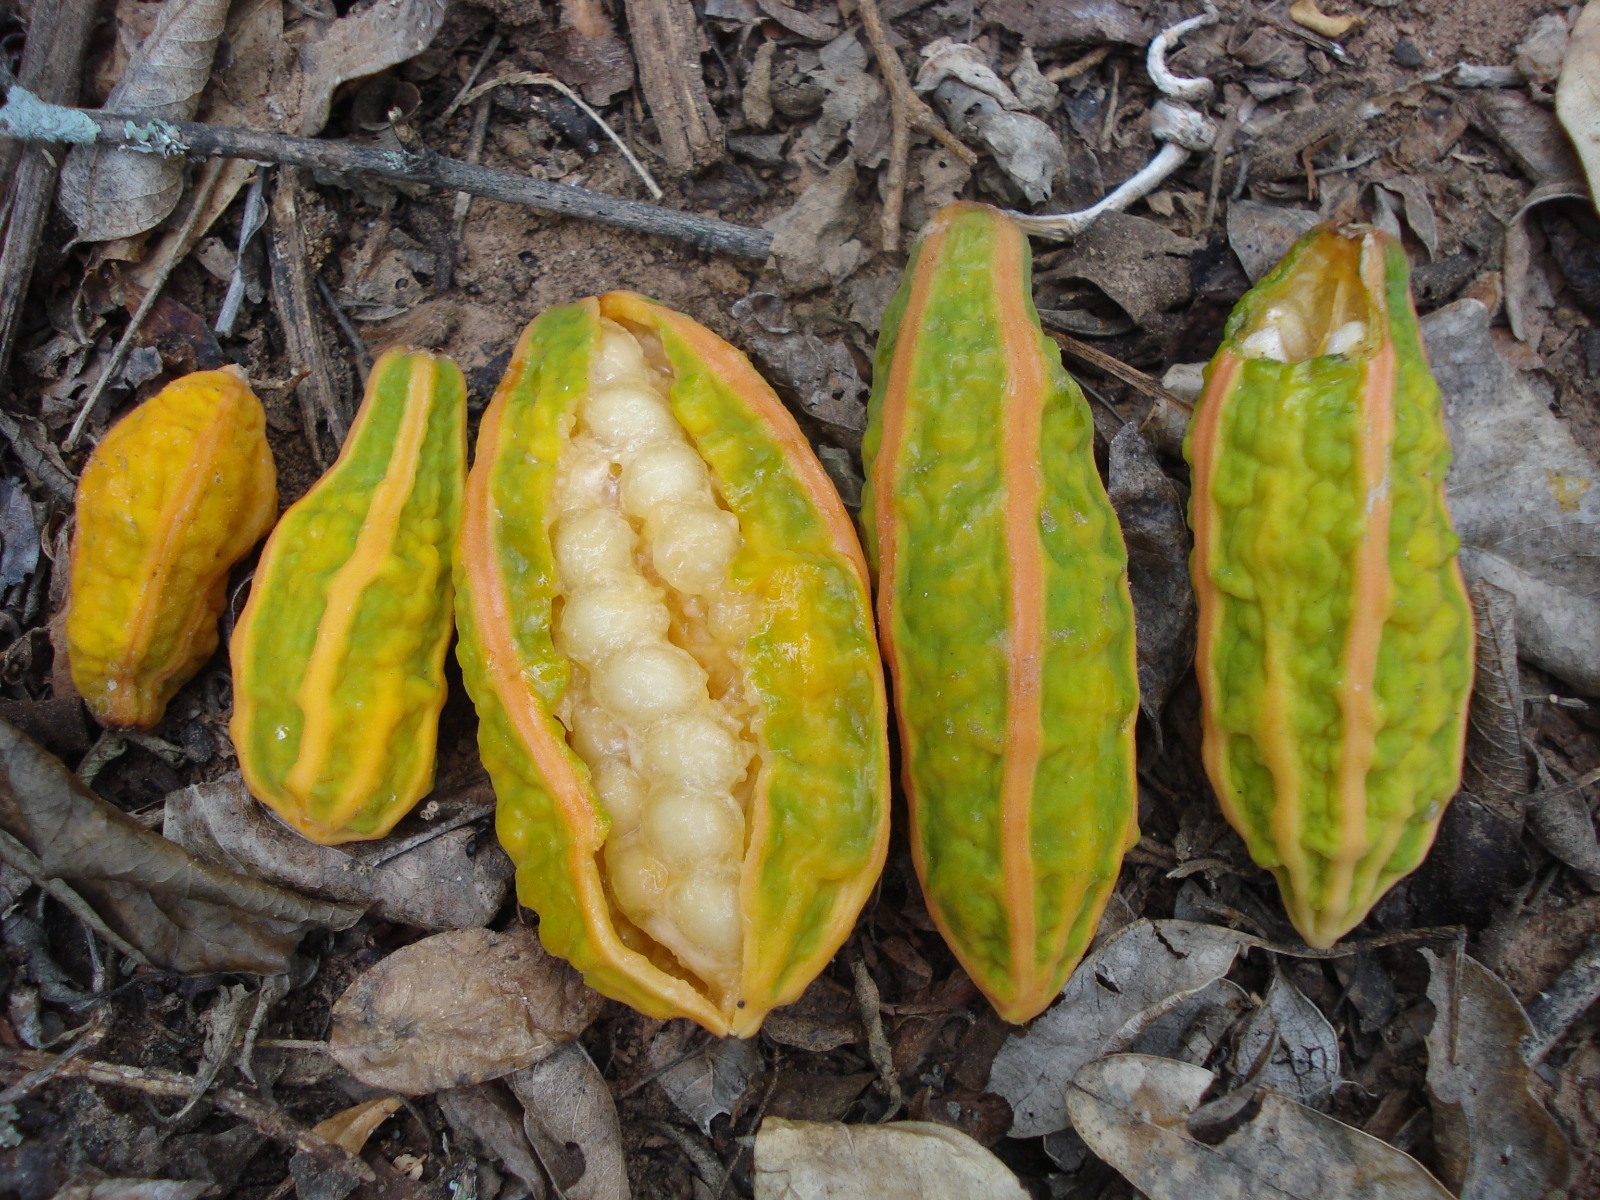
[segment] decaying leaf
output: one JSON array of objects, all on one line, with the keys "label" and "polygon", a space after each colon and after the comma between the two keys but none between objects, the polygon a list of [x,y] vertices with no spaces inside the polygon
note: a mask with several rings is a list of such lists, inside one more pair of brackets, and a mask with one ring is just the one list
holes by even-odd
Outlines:
[{"label": "decaying leaf", "polygon": [[271,974],[286,970],[292,953],[305,933],[316,927],[346,928],[360,917],[362,909],[314,900],[202,862],[89,791],[64,765],[6,722],[0,720],[0,825],[37,855],[47,877],[64,879],[89,899],[106,923],[152,961],[182,972],[243,971]]},{"label": "decaying leaf", "polygon": [[320,1122],[311,1130],[314,1134],[338,1145],[352,1154],[359,1154],[377,1128],[401,1107],[401,1098],[397,1096],[382,1096],[356,1104]]},{"label": "decaying leaf", "polygon": [[1128,1044],[1143,1028],[1228,972],[1244,943],[1229,929],[1189,922],[1140,920],[1126,927],[1085,958],[1070,977],[1058,1002],[1025,1032],[1011,1035],[994,1060],[987,1089],[1004,1097],[1013,1107],[1012,1137],[1040,1136],[1068,1126],[1065,1085],[1085,1062]]},{"label": "decaying leaf", "polygon": [[1291,245],[1321,220],[1317,213],[1238,198],[1228,205],[1227,232],[1230,245],[1252,284],[1257,282],[1280,261]]},{"label": "decaying leaf", "polygon": [[1539,340],[1530,309],[1530,294],[1533,288],[1534,254],[1532,237],[1529,230],[1529,219],[1534,210],[1547,203],[1563,200],[1585,198],[1585,185],[1577,179],[1557,179],[1542,183],[1531,191],[1508,223],[1502,253],[1502,274],[1505,307],[1509,325],[1518,338],[1535,346]]},{"label": "decaying leaf", "polygon": [[1318,1108],[1326,1104],[1340,1078],[1340,1047],[1337,1033],[1320,1010],[1280,972],[1276,973],[1262,1004],[1246,1021],[1235,1044],[1235,1070],[1243,1075],[1277,1037],[1258,1078],[1263,1085],[1302,1104]]},{"label": "decaying leaf", "polygon": [[887,105],[883,85],[867,72],[869,54],[853,30],[833,39],[819,51],[820,65],[807,76],[823,93],[822,110],[818,118],[801,132],[796,145],[804,155],[819,166],[825,164],[847,138],[859,164],[871,167],[881,159],[888,138]]},{"label": "decaying leaf", "polygon": [[[647,1054],[651,1067],[661,1072],[654,1080],[680,1110],[709,1135],[715,1117],[731,1113],[763,1066],[762,1057],[756,1041],[734,1038],[706,1040],[703,1033],[684,1022],[673,1022],[664,1027],[652,1040]],[[688,1048],[700,1042],[698,1050]]]},{"label": "decaying leaf", "polygon": [[1600,472],[1558,418],[1533,394],[1495,348],[1489,334],[1489,314],[1480,302],[1465,298],[1431,314],[1421,322],[1431,363],[1444,395],[1453,459],[1447,483],[1448,503],[1462,544],[1461,565],[1469,580],[1483,578],[1517,596],[1516,619],[1521,656],[1590,695],[1600,692],[1600,572]]},{"label": "decaying leaf", "polygon": [[3,478],[0,482],[0,562],[0,590],[25,582],[33,574],[40,556],[40,539],[37,513],[24,488],[15,479]]},{"label": "decaying leaf", "polygon": [[[330,847],[316,845],[286,827],[247,793],[237,773],[216,781],[192,786],[167,796],[163,830],[165,836],[205,860],[301,891],[342,902],[367,905],[381,918],[427,929],[470,928],[489,923],[502,905],[514,870],[496,841],[469,823],[446,828],[435,837],[411,831],[419,840],[409,849],[396,853],[394,842],[405,838],[409,825],[387,840]],[[442,812],[435,823],[448,822],[451,814]]]},{"label": "decaying leaf", "polygon": [[1442,1176],[1461,1200],[1538,1200],[1566,1182],[1569,1168],[1569,1147],[1559,1127],[1529,1091],[1532,1073],[1522,1055],[1523,1038],[1532,1037],[1533,1028],[1510,989],[1484,966],[1466,955],[1437,954],[1423,949],[1431,971],[1427,994],[1435,1009],[1435,1021],[1427,1036],[1428,1056],[1427,1084],[1433,1103],[1434,1131]]},{"label": "decaying leaf", "polygon": [[1178,236],[1158,222],[1120,212],[1106,212],[1037,276],[1040,283],[1083,280],[1105,295],[1137,325],[1145,328],[1160,327],[1164,314],[1189,300],[1193,294],[1191,256],[1201,247],[1199,242]]},{"label": "decaying leaf", "polygon": [[1201,1065],[1207,1061],[1238,1020],[1254,1009],[1254,1003],[1248,993],[1228,979],[1217,979],[1147,1024],[1126,1046],[1128,1052],[1170,1058]]},{"label": "decaying leaf", "polygon": [[448,5],[447,0],[377,0],[334,21],[322,36],[301,48],[300,134],[313,137],[325,127],[334,91],[346,81],[375,74],[408,59],[427,47],[443,22]]},{"label": "decaying leaf", "polygon": [[77,1183],[66,1186],[55,1192],[52,1200],[195,1200],[213,1190],[213,1185],[206,1181],[185,1181],[157,1179],[106,1178],[90,1183]]},{"label": "decaying leaf", "polygon": [[980,9],[986,20],[1021,37],[1023,41],[1037,49],[1048,49],[1063,45],[1098,45],[1106,41],[1141,46],[1151,37],[1150,21],[1143,5],[1126,0],[981,0]]},{"label": "decaying leaf", "polygon": [[1110,441],[1108,494],[1117,513],[1129,555],[1129,579],[1135,609],[1140,703],[1160,744],[1160,714],[1173,687],[1189,668],[1194,652],[1196,604],[1189,573],[1188,556],[1192,543],[1181,495],[1158,465],[1154,452],[1134,423],[1129,423]]},{"label": "decaying leaf", "polygon": [[1468,110],[1471,120],[1503,149],[1526,175],[1536,183],[1565,181],[1581,183],[1583,168],[1556,114],[1534,102],[1524,92],[1498,88],[1485,88],[1474,98]]},{"label": "decaying leaf", "polygon": [[1398,239],[1402,237],[1400,222],[1401,215],[1423,246],[1430,260],[1437,257],[1439,235],[1436,220],[1426,186],[1422,180],[1411,176],[1393,176],[1373,183],[1373,189],[1378,208],[1374,222]]},{"label": "decaying leaf", "polygon": [[630,1193],[615,1103],[605,1080],[580,1043],[569,1042],[505,1080],[525,1111],[524,1128],[547,1172],[565,1200],[628,1200]]},{"label": "decaying leaf", "polygon": [[794,410],[843,433],[856,445],[866,426],[866,386],[848,345],[840,338],[825,339],[814,332],[806,322],[798,322],[789,314],[782,297],[770,292],[754,292],[733,303],[732,314],[741,324],[739,341],[765,377]]},{"label": "decaying leaf", "polygon": [[864,245],[853,237],[858,211],[853,194],[858,176],[854,156],[849,154],[823,178],[806,189],[792,206],[766,225],[774,234],[770,254],[784,280],[795,293],[841,283],[869,254]]},{"label": "decaying leaf", "polygon": [[1468,736],[1462,783],[1464,790],[1510,814],[1521,815],[1521,798],[1526,791],[1528,772],[1524,747],[1523,700],[1517,656],[1516,597],[1480,578],[1470,589],[1476,643],[1474,688],[1470,707]]},{"label": "decaying leaf", "polygon": [[459,1137],[470,1137],[528,1188],[533,1200],[544,1200],[546,1190],[543,1173],[524,1131],[522,1112],[505,1093],[502,1083],[491,1082],[466,1088],[444,1090],[436,1095],[441,1109]]},{"label": "decaying leaf", "polygon": [[1593,202],[1600,208],[1600,0],[1589,0],[1572,31],[1562,66],[1556,97],[1556,111],[1577,149],[1587,175]]},{"label": "decaying leaf", "polygon": [[754,1193],[757,1200],[1026,1200],[1028,1194],[1001,1161],[966,1134],[946,1125],[912,1121],[863,1126],[802,1122],[768,1116],[756,1135],[754,1158]]},{"label": "decaying leaf", "polygon": [[956,42],[949,38],[940,38],[923,48],[921,54],[923,61],[914,87],[921,93],[930,93],[947,79],[955,79],[973,89],[988,95],[1008,110],[1022,110],[1025,106],[1010,87],[996,73],[981,50],[972,44]]},{"label": "decaying leaf", "polygon": [[1110,1164],[1152,1200],[1325,1200],[1330,1197],[1381,1197],[1385,1200],[1451,1200],[1448,1192],[1414,1159],[1373,1137],[1270,1091],[1261,1094],[1258,1111],[1217,1145],[1195,1140],[1186,1123],[1216,1079],[1209,1070],[1186,1063],[1143,1055],[1117,1054],[1088,1063],[1073,1078],[1066,1094],[1073,1125],[1095,1153]]},{"label": "decaying leaf", "polygon": [[[181,159],[91,145],[70,150],[61,172],[57,200],[84,241],[102,241],[134,236],[152,228],[172,212],[183,192],[183,165]],[[148,119],[186,120],[194,116],[210,75],[214,54],[226,22],[229,0],[166,0],[156,25],[133,56],[106,101],[107,111]]]},{"label": "decaying leaf", "polygon": [[1527,823],[1541,845],[1554,856],[1578,873],[1591,889],[1600,891],[1600,839],[1597,835],[1595,820],[1582,793],[1582,788],[1568,784],[1544,787],[1526,798]]},{"label": "decaying leaf", "polygon": [[1513,65],[1528,82],[1541,87],[1548,87],[1556,82],[1560,74],[1569,38],[1568,22],[1563,14],[1554,11],[1535,18],[1527,34],[1517,46],[1513,59]]},{"label": "decaying leaf", "polygon": [[473,928],[436,934],[395,952],[354,981],[334,1006],[329,1040],[331,1056],[346,1070],[370,1086],[409,1096],[495,1079],[526,1066],[555,1045],[575,1037],[596,1017],[602,1002],[569,965],[545,952],[533,931],[517,927],[502,933]]},{"label": "decaying leaf", "polygon": [[988,93],[976,89],[954,77],[947,77],[934,88],[933,97],[953,132],[963,140],[980,142],[987,147],[1003,172],[1031,204],[1040,204],[1050,197],[1058,179],[1066,174],[1065,152],[1059,139],[1044,122],[1026,113],[1011,110]]}]

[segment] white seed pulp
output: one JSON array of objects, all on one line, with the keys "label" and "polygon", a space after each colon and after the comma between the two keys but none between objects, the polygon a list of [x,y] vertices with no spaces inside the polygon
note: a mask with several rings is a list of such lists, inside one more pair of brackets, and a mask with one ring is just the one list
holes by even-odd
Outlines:
[{"label": "white seed pulp", "polygon": [[557,711],[612,823],[603,852],[603,870],[620,913],[723,998],[737,990],[742,956],[743,929],[738,894],[757,744],[742,675],[733,650],[749,627],[750,604],[729,581],[729,568],[742,543],[738,518],[718,504],[710,472],[668,406],[666,378],[650,364],[637,337],[605,319],[589,383],[559,460],[550,530],[558,581],[554,644],[573,664],[573,682]]}]

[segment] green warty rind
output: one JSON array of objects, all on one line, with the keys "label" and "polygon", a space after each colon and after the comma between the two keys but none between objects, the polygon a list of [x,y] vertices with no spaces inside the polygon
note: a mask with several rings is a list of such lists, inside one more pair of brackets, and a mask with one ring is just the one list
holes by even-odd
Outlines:
[{"label": "green warty rind", "polygon": [[[1195,565],[1206,570],[1219,601],[1210,652],[1216,684],[1208,696],[1208,734],[1222,738],[1219,787],[1256,861],[1279,876],[1291,914],[1325,914],[1307,935],[1327,942],[1356,923],[1390,884],[1419,865],[1459,778],[1464,714],[1472,683],[1472,619],[1455,561],[1458,543],[1444,503],[1443,484],[1450,458],[1437,387],[1429,370],[1408,291],[1405,256],[1396,244],[1383,250],[1383,303],[1395,356],[1394,435],[1386,474],[1391,510],[1387,557],[1391,593],[1383,612],[1357,606],[1353,563],[1368,528],[1367,498],[1358,478],[1364,383],[1376,340],[1361,354],[1320,356],[1290,364],[1244,356],[1241,340],[1323,231],[1314,231],[1238,305],[1211,373],[1230,355],[1243,360],[1227,394],[1201,401],[1222,404],[1211,495],[1219,525]],[[1382,622],[1375,679],[1378,728],[1366,782],[1365,852],[1356,864],[1348,905],[1329,895],[1330,875],[1341,848],[1336,777],[1347,737],[1338,698],[1352,618]],[[1273,822],[1290,793],[1299,807],[1297,844],[1285,847]],[[1268,685],[1268,661],[1282,663],[1285,684],[1276,695]],[[1297,781],[1278,780],[1271,765],[1275,757],[1292,765]]]},{"label": "green warty rind", "polygon": [[[1041,330],[1030,299],[1026,257],[1020,270],[1030,347],[1044,360],[1047,385],[1036,443],[1040,493],[1034,554],[1043,583],[1042,726],[1027,824],[1035,934],[1031,970],[1012,961],[1011,926],[1002,858],[1001,787],[1008,749],[1008,680],[1013,667],[1011,562],[1003,534],[1009,487],[999,434],[1016,421],[1005,405],[1010,370],[1001,330],[1002,301],[993,278],[998,229],[990,213],[975,206],[950,218],[939,261],[929,261],[929,242],[921,244],[883,321],[863,452],[867,476],[861,522],[874,568],[881,568],[877,487],[891,471],[896,546],[893,595],[879,598],[882,635],[893,666],[908,789],[914,796],[914,836],[929,904],[968,971],[1002,1010],[1024,975],[1043,979],[1042,992],[1054,995],[1092,935],[1132,829],[1135,799],[1131,740],[1137,700],[1133,621],[1122,538],[1093,461],[1093,424],[1084,399]],[[892,461],[884,460],[885,408],[897,354],[906,373],[903,433]],[[927,301],[916,329],[904,325],[916,279],[932,271]]]}]

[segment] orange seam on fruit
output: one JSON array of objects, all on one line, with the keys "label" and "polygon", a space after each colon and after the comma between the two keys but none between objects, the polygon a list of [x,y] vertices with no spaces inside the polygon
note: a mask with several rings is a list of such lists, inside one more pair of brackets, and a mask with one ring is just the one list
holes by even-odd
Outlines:
[{"label": "orange seam on fruit", "polygon": [[[285,777],[284,786],[289,792],[309,796],[322,775],[335,724],[330,714],[318,711],[334,693],[334,677],[341,664],[362,595],[382,567],[415,482],[416,469],[431,414],[428,394],[433,382],[434,362],[432,358],[413,360],[407,382],[408,400],[389,465],[374,491],[351,555],[329,581],[324,612],[296,699],[306,719],[295,764]],[[342,794],[322,820],[303,819],[307,825],[341,828],[361,807],[383,765],[371,754],[351,773]],[[382,358],[373,368],[374,376],[387,365]],[[354,445],[353,434],[345,446]]]},{"label": "orange seam on fruit", "polygon": [[[160,606],[152,601],[162,596],[165,580],[175,565],[174,545],[184,536],[190,525],[190,515],[210,484],[211,471],[196,470],[187,473],[184,487],[174,495],[162,512],[160,524],[161,536],[153,540],[149,554],[141,563],[139,575],[145,579],[146,602],[137,606],[132,634],[116,670],[117,677],[125,683],[131,679],[133,666],[147,651]],[[196,441],[193,457],[196,461],[212,459],[231,421],[238,391],[246,386],[233,371],[222,370],[214,373],[225,376],[228,382],[219,389],[225,394]],[[180,670],[186,656],[175,656],[167,669],[153,674],[148,682],[152,694],[160,695],[166,681]],[[188,630],[184,642],[186,648],[206,631],[197,628]],[[125,693],[131,697],[138,690],[130,686]],[[189,597],[191,604],[199,598]]]},{"label": "orange seam on fruit", "polygon": [[1036,980],[1036,928],[1034,872],[1029,846],[1033,794],[1042,737],[1041,661],[1043,650],[1044,589],[1041,558],[1044,552],[1038,528],[1041,490],[1039,475],[1040,440],[1047,380],[1039,346],[1025,307],[1027,290],[1021,277],[1022,232],[1008,220],[990,221],[998,243],[992,257],[1000,336],[1011,372],[1003,402],[1002,475],[1006,482],[1004,538],[1010,592],[1009,654],[1001,792],[1001,860],[1018,1004],[1031,996]]},{"label": "orange seam on fruit", "polygon": [[[912,275],[910,292],[899,326],[901,332],[889,365],[889,376],[881,408],[882,430],[873,481],[878,565],[877,617],[880,638],[896,687],[904,686],[900,650],[893,621],[898,529],[894,503],[895,464],[903,448],[911,370],[915,355],[916,333],[921,327],[931,294],[933,273],[918,271]],[[902,703],[894,705],[901,746],[902,784],[912,831],[916,829],[919,804],[913,770],[915,738]],[[949,233],[949,221],[938,221],[921,240],[918,263],[936,262]],[[928,896],[928,913],[947,944],[954,948],[960,945],[935,898]],[[927,878],[920,839],[912,835],[910,846],[918,878]],[[977,975],[976,965],[963,962],[970,974]]]},{"label": "orange seam on fruit", "polygon": [[[1211,653],[1224,599],[1212,576],[1211,552],[1217,543],[1213,527],[1220,522],[1212,494],[1216,445],[1221,436],[1224,400],[1235,384],[1243,363],[1240,358],[1229,349],[1220,352],[1201,400],[1195,410],[1190,433],[1190,449],[1193,456],[1193,507],[1192,520],[1195,563],[1191,575],[1198,602],[1198,633],[1196,647],[1196,675],[1208,702],[1202,704],[1203,739],[1202,748],[1206,768],[1212,780],[1231,781],[1224,747],[1225,739],[1217,718],[1218,681]],[[1227,785],[1216,789],[1218,802],[1235,827],[1243,827],[1242,816]]]},{"label": "orange seam on fruit", "polygon": [[[1366,780],[1375,747],[1378,716],[1373,687],[1383,626],[1388,616],[1392,592],[1388,558],[1392,500],[1389,489],[1388,466],[1394,430],[1393,394],[1396,372],[1396,358],[1386,313],[1380,309],[1374,316],[1385,337],[1366,366],[1362,389],[1361,433],[1357,469],[1363,493],[1368,497],[1365,534],[1352,568],[1353,601],[1338,699],[1344,730],[1338,780],[1340,850],[1333,856],[1324,911],[1329,928],[1338,926],[1347,911],[1354,868],[1366,852]],[[1381,250],[1369,239],[1361,249],[1361,271],[1368,295],[1378,307],[1383,293]],[[1381,273],[1376,282],[1368,277],[1374,266]]]}]

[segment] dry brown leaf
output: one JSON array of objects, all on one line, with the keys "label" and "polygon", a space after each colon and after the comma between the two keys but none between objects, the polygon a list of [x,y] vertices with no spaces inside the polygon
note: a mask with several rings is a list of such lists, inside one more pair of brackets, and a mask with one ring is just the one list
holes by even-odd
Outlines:
[{"label": "dry brown leaf", "polygon": [[1508,223],[1502,253],[1502,280],[1506,314],[1513,333],[1536,348],[1535,327],[1529,309],[1533,281],[1530,274],[1534,268],[1534,250],[1527,222],[1532,210],[1546,203],[1567,199],[1583,199],[1585,194],[1583,182],[1575,179],[1557,180],[1539,184],[1531,191]]},{"label": "dry brown leaf", "polygon": [[1462,787],[1504,815],[1520,820],[1528,778],[1523,721],[1523,700],[1517,656],[1515,595],[1479,579],[1470,588],[1476,642],[1475,673]]},{"label": "dry brown leaf", "polygon": [[565,1200],[628,1200],[630,1193],[616,1107],[607,1083],[581,1045],[570,1041],[537,1062],[507,1077],[507,1082],[525,1111],[524,1128],[541,1160]]},{"label": "dry brown leaf", "polygon": [[1422,244],[1431,260],[1437,257],[1439,236],[1436,220],[1426,186],[1422,180],[1411,176],[1392,176],[1373,183],[1379,202],[1387,204],[1380,211],[1378,223],[1384,227],[1383,215],[1393,218],[1396,227],[1387,230],[1398,239],[1401,235],[1392,201],[1388,201],[1387,192],[1399,197],[1405,221]]},{"label": "dry brown leaf", "polygon": [[1176,234],[1157,221],[1113,210],[1104,214],[1058,256],[1050,268],[1036,276],[1040,282],[1085,281],[1102,293],[1140,327],[1158,329],[1174,320],[1166,314],[1188,302],[1193,296],[1191,257],[1203,244]]},{"label": "dry brown leaf", "polygon": [[[78,147],[70,151],[61,171],[57,201],[84,241],[103,241],[134,236],[152,228],[172,212],[183,192],[183,160],[104,147]],[[104,106],[110,111],[139,118],[189,119],[194,116],[211,73],[212,60],[226,21],[229,0],[165,0],[160,19],[128,64]]]},{"label": "dry brown leaf", "polygon": [[1301,26],[1330,39],[1342,38],[1359,20],[1355,15],[1332,15],[1323,13],[1315,0],[1295,0],[1288,11],[1291,19]]},{"label": "dry brown leaf", "polygon": [[533,931],[519,927],[500,933],[475,928],[436,934],[395,952],[354,981],[334,1006],[328,1051],[342,1067],[370,1086],[411,1096],[494,1079],[528,1065],[554,1045],[577,1036],[596,1017],[603,1002],[568,964],[546,953]]},{"label": "dry brown leaf", "polygon": [[1126,1045],[1127,1052],[1171,1058],[1202,1065],[1223,1042],[1232,1027],[1256,1006],[1248,993],[1228,979],[1217,979],[1143,1027],[1137,1036]]},{"label": "dry brown leaf", "polygon": [[859,211],[854,199],[857,171],[854,154],[847,154],[825,177],[808,187],[791,207],[766,224],[773,234],[771,257],[793,293],[811,291],[828,285],[839,286],[869,254],[864,246],[853,235]]},{"label": "dry brown leaf", "polygon": [[[446,829],[397,854],[395,845],[408,831],[425,838],[407,825],[400,834],[375,842],[332,847],[316,845],[290,830],[250,797],[237,773],[170,794],[165,804],[163,833],[201,858],[290,888],[342,902],[367,905],[381,918],[427,929],[479,927],[491,921],[505,899],[513,869],[497,842],[469,823]],[[435,818],[436,823],[452,819],[448,809]]]},{"label": "dry brown leaf", "polygon": [[1127,926],[1084,959],[1069,978],[1058,1002],[1026,1031],[1011,1035],[994,1060],[987,1089],[1004,1097],[1013,1107],[1012,1137],[1035,1137],[1068,1127],[1065,1086],[1085,1062],[1126,1045],[1156,1019],[1228,972],[1244,944],[1231,930],[1191,922],[1141,920]]},{"label": "dry brown leaf", "polygon": [[987,21],[1018,36],[1037,50],[1065,45],[1095,46],[1108,41],[1141,46],[1150,38],[1152,30],[1144,5],[1126,0],[981,0],[980,11]]},{"label": "dry brown leaf", "polygon": [[391,1095],[376,1098],[357,1104],[338,1113],[314,1126],[311,1132],[355,1155],[359,1155],[374,1132],[402,1106],[401,1097]]},{"label": "dry brown leaf", "polygon": [[[757,1042],[737,1038],[707,1039],[702,1031],[682,1021],[669,1023],[651,1040],[647,1056],[651,1067],[660,1072],[654,1080],[679,1109],[709,1135],[715,1117],[732,1113],[764,1065]],[[699,1049],[690,1049],[698,1041]]]},{"label": "dry brown leaf", "polygon": [[850,1125],[793,1121],[768,1116],[756,1135],[754,1157],[754,1193],[757,1200],[1026,1200],[1028,1194],[1002,1162],[972,1138],[949,1126],[912,1120],[881,1125]]},{"label": "dry brown leaf", "polygon": [[1236,1073],[1244,1077],[1276,1036],[1276,1043],[1257,1077],[1264,1086],[1312,1108],[1325,1106],[1340,1078],[1340,1049],[1338,1035],[1322,1012],[1279,971],[1275,973],[1264,1001],[1244,1023],[1234,1042],[1234,1065]]},{"label": "dry brown leaf", "polygon": [[1451,1200],[1449,1193],[1414,1159],[1371,1136],[1270,1091],[1261,1094],[1258,1111],[1218,1144],[1206,1144],[1192,1137],[1186,1123],[1217,1078],[1204,1068],[1173,1060],[1133,1054],[1115,1054],[1087,1064],[1072,1080],[1066,1096],[1074,1127],[1094,1151],[1152,1200],[1324,1200],[1330,1197],[1381,1197],[1385,1200]]},{"label": "dry brown leaf", "polygon": [[1521,656],[1589,695],[1600,693],[1600,570],[1600,472],[1563,422],[1534,394],[1498,353],[1490,336],[1488,311],[1476,300],[1460,300],[1428,316],[1421,322],[1432,368],[1444,394],[1453,458],[1447,481],[1448,504],[1462,544],[1461,563],[1469,579],[1483,578],[1517,596],[1516,619]]},{"label": "dry brown leaf", "polygon": [[197,1200],[213,1190],[213,1185],[206,1181],[185,1181],[154,1179],[110,1178],[88,1183],[71,1184],[54,1193],[53,1200]]},{"label": "dry brown leaf", "polygon": [[438,1093],[437,1098],[441,1109],[459,1137],[469,1137],[477,1141],[486,1153],[519,1179],[529,1190],[532,1200],[544,1200],[547,1191],[544,1176],[524,1131],[523,1114],[497,1081],[468,1088],[452,1089]]},{"label": "dry brown leaf", "polygon": [[1435,1021],[1427,1036],[1428,1056],[1427,1085],[1433,1101],[1434,1129],[1441,1174],[1461,1200],[1538,1200],[1566,1182],[1570,1150],[1560,1129],[1528,1089],[1534,1077],[1522,1054],[1523,1039],[1533,1036],[1533,1028],[1510,989],[1484,966],[1466,955],[1439,954],[1423,949],[1431,971],[1427,994],[1435,1009]]},{"label": "dry brown leaf", "polygon": [[1600,0],[1589,0],[1579,17],[1568,44],[1557,89],[1556,110],[1582,160],[1589,182],[1592,201],[1600,208]]},{"label": "dry brown leaf", "polygon": [[301,47],[300,135],[314,136],[326,126],[333,92],[344,82],[378,73],[412,57],[428,46],[444,20],[449,0],[379,0],[334,21],[320,38]]},{"label": "dry brown leaf", "polygon": [[1159,745],[1161,711],[1171,690],[1189,669],[1195,645],[1196,605],[1187,560],[1192,544],[1181,495],[1159,466],[1154,453],[1134,422],[1127,424],[1110,442],[1108,493],[1120,523],[1129,558],[1128,571],[1136,618],[1140,703]]},{"label": "dry brown leaf", "polygon": [[271,974],[287,970],[292,953],[305,933],[316,927],[346,928],[360,917],[362,909],[317,901],[202,862],[89,791],[64,765],[8,724],[0,720],[0,825],[36,854],[47,877],[64,879],[89,899],[106,923],[154,962],[183,972],[241,971]]},{"label": "dry brown leaf", "polygon": [[1256,283],[1281,260],[1291,245],[1321,220],[1315,212],[1238,199],[1229,203],[1227,215],[1227,232],[1230,245],[1252,283]]}]

